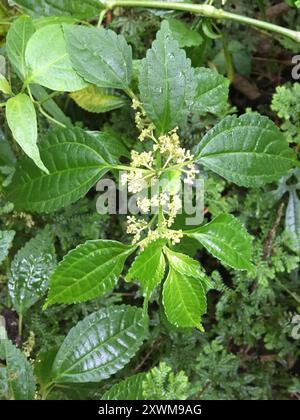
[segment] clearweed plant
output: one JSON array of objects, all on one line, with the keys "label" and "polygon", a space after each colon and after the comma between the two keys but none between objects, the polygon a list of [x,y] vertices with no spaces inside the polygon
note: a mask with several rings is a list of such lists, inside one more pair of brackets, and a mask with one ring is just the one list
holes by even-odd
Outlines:
[{"label": "clearweed plant", "polygon": [[[271,399],[273,391],[267,387],[268,378],[277,374],[276,362],[261,375],[257,366],[267,355],[251,359],[251,350],[259,339],[267,351],[280,351],[278,358],[290,357],[290,370],[296,367],[297,344],[288,341],[288,311],[298,311],[300,301],[297,291],[300,228],[298,140],[297,85],[278,88],[271,107],[284,120],[282,131],[272,119],[256,111],[240,112],[228,105],[229,89],[238,68],[233,55],[242,50],[226,43],[227,34],[219,28],[223,20],[250,26],[300,45],[300,32],[267,21],[233,13],[210,2],[205,4],[153,1],[76,1],[17,0],[13,8],[3,5],[3,24],[6,28],[0,80],[2,129],[0,133],[1,213],[0,249],[1,275],[1,304],[4,308],[0,332],[0,396],[4,399],[141,399]],[[221,41],[228,78],[220,74],[210,60],[197,64],[195,53]],[[136,28],[134,13],[150,13],[149,24],[156,33],[151,46],[143,41],[144,34]],[[278,398],[297,395],[297,375],[290,389],[281,384],[276,389]],[[126,192],[134,212],[123,214],[116,190]],[[114,186],[113,192],[95,200],[94,186],[100,192],[103,179]],[[187,343],[186,359],[176,363],[182,336]],[[285,293],[289,302],[265,316],[270,302],[283,305]],[[123,35],[108,27],[119,27],[118,18],[128,23]],[[125,38],[126,31],[135,34],[130,45]],[[183,18],[187,12],[193,21],[190,27]],[[286,208],[285,231],[279,233]],[[242,367],[251,373],[236,378]],[[106,208],[107,214],[96,214],[96,208]],[[219,300],[210,298],[217,292],[224,293]],[[11,330],[11,317],[19,327]],[[130,17],[127,8],[137,8]],[[224,388],[224,379],[234,383]],[[142,353],[141,363],[135,362]]]}]

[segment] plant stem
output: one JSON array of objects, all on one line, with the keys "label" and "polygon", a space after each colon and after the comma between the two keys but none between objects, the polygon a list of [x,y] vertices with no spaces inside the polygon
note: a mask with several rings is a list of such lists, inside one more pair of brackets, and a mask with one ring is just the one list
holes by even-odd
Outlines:
[{"label": "plant stem", "polygon": [[36,101],[33,96],[29,85],[27,85],[26,88],[29,96],[32,102],[37,105],[38,108],[40,113],[47,119],[57,125],[63,128],[66,128],[66,125],[58,121],[47,113],[42,107],[40,102]]},{"label": "plant stem", "polygon": [[300,304],[300,298],[297,294],[293,292],[284,285],[277,279],[275,279],[278,285],[284,290],[299,304]]},{"label": "plant stem", "polygon": [[129,88],[125,90],[125,92],[132,100],[134,99],[138,101],[139,99],[135,93]]},{"label": "plant stem", "polygon": [[[128,172],[135,170],[140,170],[144,172],[149,172],[149,170],[147,169],[138,168],[126,165],[118,165],[116,166],[112,166],[112,169],[122,170],[125,171],[130,171]],[[154,169],[152,172],[154,173]]]},{"label": "plant stem", "polygon": [[100,12],[98,21],[97,26],[99,28],[101,27],[103,20],[107,12],[107,10],[105,9]]},{"label": "plant stem", "polygon": [[161,172],[168,172],[176,170],[182,170],[183,167],[193,163],[195,163],[195,161],[194,160],[190,160],[176,165],[170,166],[166,168],[161,168]]},{"label": "plant stem", "polygon": [[176,10],[197,14],[209,18],[225,20],[231,20],[243,24],[252,26],[256,28],[275,33],[282,36],[288,37],[298,43],[300,43],[300,31],[296,31],[267,22],[225,11],[208,4],[200,5],[196,4],[173,2],[168,2],[144,0],[106,0],[105,5],[106,3],[107,8],[112,9],[116,7],[135,7],[159,9]]},{"label": "plant stem", "polygon": [[18,334],[20,338],[22,337],[23,323],[23,315],[21,314],[19,315],[18,326]]},{"label": "plant stem", "polygon": [[232,59],[232,56],[228,48],[228,45],[227,40],[225,36],[223,36],[223,48],[226,65],[227,71],[227,76],[231,83],[232,82],[233,82],[235,75],[234,67]]},{"label": "plant stem", "polygon": [[47,384],[43,390],[41,390],[41,396],[42,400],[46,400],[47,398],[47,397],[52,390],[55,385],[52,381],[51,383]]},{"label": "plant stem", "polygon": [[66,128],[66,125],[60,122],[54,118],[49,115],[42,107],[38,102],[37,105],[41,114],[45,116],[44,117],[53,123],[63,128]]}]

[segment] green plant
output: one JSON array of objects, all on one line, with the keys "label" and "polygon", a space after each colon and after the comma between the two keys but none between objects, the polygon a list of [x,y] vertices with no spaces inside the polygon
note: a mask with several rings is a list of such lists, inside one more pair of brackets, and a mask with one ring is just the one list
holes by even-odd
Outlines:
[{"label": "green plant", "polygon": [[[40,387],[41,398],[45,399],[52,389],[66,383],[98,382],[107,378],[120,369],[132,358],[139,348],[147,333],[147,322],[141,310],[133,307],[120,306],[114,307],[112,307],[93,313],[77,324],[68,334],[58,351],[39,355],[35,367],[35,374]],[[2,375],[6,380],[7,385],[4,389],[7,398],[21,400],[34,399],[35,393],[35,379],[32,368],[20,350],[16,349],[14,345],[7,339],[2,339],[0,343],[0,358],[5,361],[5,365],[1,367]]]},{"label": "green plant", "polygon": [[299,143],[300,139],[299,137],[300,115],[300,108],[299,104],[300,96],[300,83],[295,83],[291,86],[281,86],[277,88],[272,101],[272,108],[278,115],[283,121],[282,130],[286,132],[289,141]]},{"label": "green plant", "polygon": [[[16,208],[37,211],[53,211],[79,199],[103,174],[117,169],[127,171],[129,193],[137,193],[164,178],[168,181],[165,188],[160,189],[152,199],[138,198],[137,205],[147,213],[152,205],[158,206],[158,213],[148,222],[133,217],[128,218],[128,233],[134,233],[133,245],[124,245],[118,242],[101,240],[86,243],[70,253],[58,267],[51,279],[47,304],[79,302],[94,298],[112,289],[121,273],[126,259],[140,247],[141,251],[127,275],[127,280],[137,279],[142,282],[146,302],[157,285],[163,280],[166,260],[169,266],[169,274],[164,285],[163,300],[168,319],[175,325],[185,327],[200,326],[199,319],[206,312],[205,279],[198,264],[182,254],[172,251],[170,247],[184,237],[193,238],[210,251],[225,264],[237,269],[251,269],[251,240],[239,222],[231,216],[222,215],[207,225],[190,230],[171,229],[181,205],[180,197],[172,185],[184,174],[191,181],[198,175],[194,163],[201,164],[229,180],[244,186],[258,186],[277,179],[298,163],[274,124],[266,118],[258,115],[246,115],[239,118],[229,116],[206,134],[193,154],[180,147],[177,125],[184,119],[190,107],[203,107],[205,100],[202,91],[205,82],[210,90],[214,89],[214,73],[206,71],[204,80],[201,69],[194,71],[184,53],[173,39],[168,25],[165,21],[146,59],[142,61],[139,72],[140,100],[131,89],[131,51],[123,38],[103,29],[56,24],[42,27],[29,40],[25,52],[26,66],[23,70],[27,89],[33,81],[58,90],[76,90],[88,82],[101,87],[122,90],[132,98],[137,127],[141,132],[139,139],[147,144],[147,151],[131,153],[132,166],[118,165],[118,155],[123,153],[115,140],[114,156],[111,150],[112,142],[107,134],[92,135],[82,130],[71,128],[54,130],[44,139],[40,147],[43,164],[40,170],[28,159],[23,159],[17,170],[8,196]],[[54,67],[50,64],[59,51],[52,51],[53,57],[36,57],[36,51],[41,50],[51,34],[59,37],[61,45],[57,43],[57,48],[69,52],[69,68],[58,71],[57,67],[66,65],[56,60]],[[9,99],[7,109],[11,102],[26,99],[25,108],[29,105],[35,111],[29,96],[22,94]],[[23,116],[24,108],[12,108],[16,126],[20,128],[20,112]],[[27,116],[23,123],[31,126],[37,123]],[[169,194],[171,198],[166,215],[163,210]],[[10,111],[7,119],[15,136]],[[37,165],[41,167],[41,161],[30,155]],[[71,86],[70,71],[74,76],[74,85]],[[86,45],[90,46],[85,51],[81,48]],[[149,141],[154,145],[149,150]],[[58,160],[64,154],[64,160]],[[26,18],[26,26],[30,21]]]},{"label": "green plant", "polygon": [[[74,396],[80,383],[103,399],[185,399],[205,396],[219,398],[223,391],[231,399],[241,392],[242,397],[260,395],[253,387],[253,377],[245,376],[224,391],[222,381],[234,379],[240,366],[238,357],[226,348],[226,333],[231,328],[235,330],[234,339],[241,346],[240,319],[245,325],[274,297],[266,291],[266,284],[278,274],[292,276],[298,265],[299,238],[298,157],[282,132],[271,119],[256,112],[236,116],[228,105],[229,80],[210,68],[194,66],[186,54],[208,40],[221,39],[213,20],[228,19],[253,26],[299,42],[299,32],[216,8],[211,4],[199,5],[180,2],[121,1],[66,3],[64,13],[56,2],[20,0],[15,2],[31,15],[20,15],[11,23],[6,38],[6,57],[13,73],[0,74],[4,131],[0,138],[1,197],[5,202],[0,234],[0,263],[5,262],[1,278],[7,285],[11,302],[18,315],[18,337],[22,339],[24,320],[48,292],[43,308],[50,318],[57,316],[53,305],[78,305],[69,309],[68,328],[70,319],[84,317],[61,341],[62,335],[51,341],[58,346],[36,354],[33,373],[31,365],[22,352],[3,336],[0,345],[0,390],[4,398],[25,399]],[[205,331],[208,308],[207,295],[214,289],[225,293],[219,302],[215,302],[217,323],[224,322],[221,343],[214,339],[196,354],[196,366],[177,369],[172,356],[157,360],[142,373],[131,372],[130,360],[137,354],[146,338],[154,342],[165,327],[174,341],[189,329],[195,328],[189,357],[193,358],[198,335]],[[142,59],[133,58],[132,49],[124,36],[102,26],[105,17],[113,8],[137,6],[191,12],[201,17],[192,28],[173,16],[164,16],[155,40]],[[113,215],[108,230],[102,226],[101,233],[91,209],[95,204],[95,197],[90,198],[90,189],[105,176],[114,181],[120,191],[126,187],[136,202],[138,214],[128,215],[127,222]],[[204,185],[209,191],[204,223],[187,224],[182,190],[185,185]],[[274,226],[269,226],[270,208],[262,196],[262,191],[276,203],[289,193],[286,221],[287,230],[292,238],[274,241]],[[297,88],[295,84],[292,92],[284,88],[274,99],[272,108],[293,125],[282,127],[291,135],[290,142],[296,138],[297,112],[293,99]],[[86,128],[82,119],[75,125],[58,104],[66,101],[100,117],[96,127]],[[253,346],[253,336],[262,339],[268,349],[273,349],[277,336],[267,329],[253,325],[253,334],[244,338]],[[118,285],[122,296],[130,296],[126,305],[114,305],[123,301],[110,295],[105,308],[97,308]],[[222,274],[231,272],[237,293],[230,303],[231,289],[222,281]],[[35,345],[35,337],[30,334],[24,350],[29,357]],[[258,290],[248,297],[248,286],[252,279],[258,280]],[[118,112],[111,119],[123,117],[117,126],[104,117],[110,111]],[[278,279],[278,288],[283,287],[297,301],[297,294]],[[136,55],[144,54],[143,42],[136,40]],[[248,312],[240,312],[240,298],[249,304]],[[104,382],[114,374],[122,380],[112,384]],[[246,200],[245,209],[241,213],[237,196]],[[252,212],[253,208],[260,217],[260,232]],[[194,188],[191,201],[201,206]],[[245,225],[259,238],[259,245],[248,232]],[[274,192],[269,185],[278,181],[280,187]],[[16,253],[11,262],[9,250],[12,244]],[[19,146],[7,142],[9,132]],[[237,44],[228,50],[231,55],[241,47]],[[26,240],[18,237],[17,230],[25,232]],[[192,133],[191,122],[194,118],[198,125]],[[226,310],[230,311],[231,304],[235,309],[226,320]],[[278,254],[273,257],[271,248],[276,245]],[[286,339],[279,334],[279,341],[287,346]],[[14,221],[17,216],[22,220],[22,227]],[[269,267],[265,260],[269,258],[275,268]],[[159,314],[155,310],[154,301],[160,305]],[[141,290],[131,292],[137,282]],[[104,128],[98,132],[99,120]],[[149,318],[154,329],[148,329]]]}]

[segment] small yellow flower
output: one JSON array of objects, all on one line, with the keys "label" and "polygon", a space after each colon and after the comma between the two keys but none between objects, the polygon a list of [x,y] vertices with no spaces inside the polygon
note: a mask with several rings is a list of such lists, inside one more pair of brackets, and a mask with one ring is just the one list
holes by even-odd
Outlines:
[{"label": "small yellow flower", "polygon": [[130,171],[127,175],[128,189],[128,191],[134,194],[137,193],[141,192],[147,185],[145,179],[144,181],[143,171],[138,169],[139,170],[134,170]]},{"label": "small yellow flower", "polygon": [[151,206],[151,200],[147,198],[138,198],[137,201],[137,205],[141,211],[145,213],[149,213]]},{"label": "small yellow flower", "polygon": [[131,151],[132,166],[137,168],[142,167],[148,167],[146,168],[152,169],[152,167],[154,160],[153,154],[150,150],[150,152],[145,152],[139,153],[133,150],[132,153]]}]

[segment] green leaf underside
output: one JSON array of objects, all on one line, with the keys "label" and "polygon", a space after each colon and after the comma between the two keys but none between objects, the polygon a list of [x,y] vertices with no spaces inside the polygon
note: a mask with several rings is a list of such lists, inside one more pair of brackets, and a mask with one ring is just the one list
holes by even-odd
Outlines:
[{"label": "green leaf underside", "polygon": [[165,244],[165,241],[158,241],[153,243],[148,246],[137,256],[129,270],[126,277],[126,281],[138,280],[140,282],[143,289],[143,295],[149,299],[155,289],[160,283],[163,279],[165,271],[165,259],[162,250]]},{"label": "green leaf underside", "polygon": [[39,150],[37,144],[37,120],[35,108],[30,98],[26,95],[21,93],[16,96],[8,100],[6,104],[6,116],[8,125],[12,132],[14,138],[28,157],[32,159],[41,170],[47,173],[48,171],[41,159]]},{"label": "green leaf underside", "polygon": [[132,76],[132,52],[131,48],[126,42],[124,37],[113,32],[102,28],[90,28],[83,26],[78,26],[64,25],[64,29],[68,52],[75,70],[88,82],[102,88],[116,88],[126,90],[129,88]]},{"label": "green leaf underside", "polygon": [[2,263],[7,256],[11,245],[15,235],[15,231],[1,231],[0,229],[0,264]]},{"label": "green leaf underside", "polygon": [[119,306],[106,308],[90,315],[80,322],[70,331],[59,350],[54,362],[52,371],[55,383],[61,383],[98,382],[108,378],[113,374],[124,367],[132,358],[138,350],[147,334],[148,322],[141,309],[123,305]]},{"label": "green leaf underside", "polygon": [[187,328],[195,327],[201,329],[201,316],[206,313],[207,308],[205,292],[203,287],[199,278],[189,277],[182,274],[170,267],[168,275],[163,288],[163,303],[166,315],[170,323],[174,324],[176,327]]},{"label": "green leaf underside", "polygon": [[162,25],[153,44],[151,49],[147,51],[146,58],[142,60],[139,73],[139,86],[142,102],[148,116],[155,125],[160,133],[166,132],[176,127],[184,118],[188,112],[194,96],[196,87],[196,81],[190,60],[186,58],[185,51],[180,49],[177,41],[172,39],[172,35],[166,20]]},{"label": "green leaf underside", "polygon": [[82,19],[95,17],[99,13],[101,4],[99,0],[84,0],[80,1],[76,0],[15,0],[15,3],[21,6],[29,13],[34,16],[63,16],[67,15]]},{"label": "green leaf underside", "polygon": [[74,303],[86,301],[103,295],[114,288],[123,269],[126,260],[133,251],[134,253],[135,247],[122,244],[116,241],[104,240],[93,240],[81,245],[67,254],[63,260],[58,266],[50,280],[49,291],[46,307],[56,303]]},{"label": "green leaf underside", "polygon": [[248,187],[257,187],[269,182],[275,181],[280,177],[286,174],[289,169],[293,168],[296,164],[295,156],[293,150],[289,148],[284,136],[273,122],[267,118],[256,114],[247,114],[238,118],[234,116],[227,117],[206,134],[200,143],[196,148],[194,153],[197,160],[209,169],[215,172],[229,181],[233,182],[238,185]]},{"label": "green leaf underside", "polygon": [[86,84],[80,76],[74,70],[66,49],[66,45],[62,25],[58,24],[52,24],[41,28],[31,37],[27,45],[25,55],[26,65],[31,70],[27,82],[39,84],[55,91],[75,91],[85,88]]},{"label": "green leaf underside", "polygon": [[3,338],[0,342],[0,360],[4,360],[6,363],[7,376],[9,384],[8,388],[10,392],[12,399],[17,400],[33,400],[35,395],[35,380],[33,374],[32,368],[29,362],[26,358],[25,355],[8,340]]},{"label": "green leaf underside", "polygon": [[89,134],[78,128],[54,130],[41,141],[40,149],[42,158],[49,170],[49,175],[45,174],[33,165],[31,161],[25,158],[21,159],[19,166],[15,174],[12,185],[8,194],[8,199],[14,203],[16,209],[22,209],[40,212],[50,212],[71,204],[86,194],[91,187],[106,173],[110,166],[107,160],[116,161],[105,151],[109,147],[109,136],[103,133]]},{"label": "green leaf underside", "polygon": [[165,247],[164,251],[168,259],[169,265],[176,271],[185,276],[202,279],[207,275],[201,271],[200,267],[199,262],[195,260],[187,255],[181,253],[175,252]]},{"label": "green leaf underside", "polygon": [[6,40],[6,52],[9,59],[13,66],[21,76],[22,78],[26,77],[25,50],[28,42],[31,37],[35,32],[35,28],[31,19],[27,16],[21,16],[12,24],[8,32]]},{"label": "green leaf underside", "polygon": [[143,389],[142,385],[146,375],[145,373],[140,373],[130,377],[112,386],[109,390],[105,392],[101,399],[104,400],[127,400],[125,401],[132,400],[144,400],[143,393]]},{"label": "green leaf underside", "polygon": [[96,113],[102,113],[117,109],[125,105],[127,101],[110,89],[98,88],[95,86],[90,86],[84,89],[70,94],[71,98],[75,101],[78,106],[89,112]]},{"label": "green leaf underside", "polygon": [[240,221],[231,215],[224,214],[219,216],[209,223],[192,231],[186,232],[188,236],[198,240],[207,250],[209,252],[227,266],[239,270],[251,270],[253,267],[251,262],[252,254],[252,239]]},{"label": "green leaf underside", "polygon": [[202,114],[210,113],[217,114],[223,111],[226,107],[228,101],[229,91],[229,87],[230,83],[228,79],[217,73],[217,72],[207,68],[198,68],[194,70],[197,80],[197,87],[193,105],[193,112],[199,112]]},{"label": "green leaf underside", "polygon": [[28,242],[16,255],[12,263],[9,277],[8,286],[10,297],[14,307],[19,314],[23,314],[35,303],[40,299],[47,290],[48,280],[52,273],[56,265],[56,261],[55,250],[52,236],[47,228]]}]

